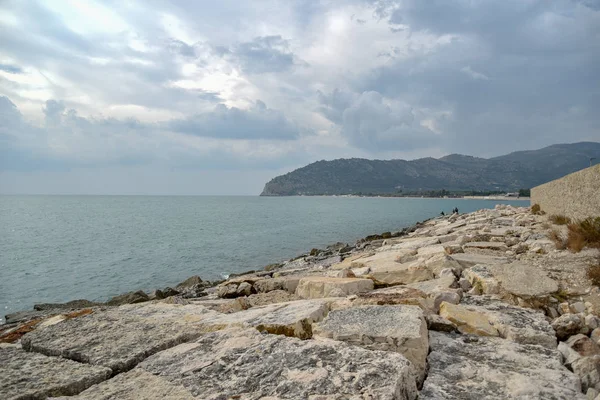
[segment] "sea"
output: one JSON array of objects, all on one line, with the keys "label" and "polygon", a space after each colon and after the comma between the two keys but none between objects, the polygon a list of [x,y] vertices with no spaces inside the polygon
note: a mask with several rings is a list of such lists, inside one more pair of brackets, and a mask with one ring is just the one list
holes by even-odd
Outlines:
[{"label": "sea", "polygon": [[174,285],[195,274],[207,280],[222,279],[230,274],[264,267],[268,264],[287,260],[315,248],[322,248],[338,241],[350,243],[371,234],[394,231],[451,210],[456,206],[462,213],[493,207],[497,204],[528,205],[528,201],[512,201],[456,199],[345,197],[174,196],[30,196],[0,195],[0,318],[9,313],[32,308],[35,303],[65,302],[76,299],[103,301],[124,292],[141,289],[147,291]]}]

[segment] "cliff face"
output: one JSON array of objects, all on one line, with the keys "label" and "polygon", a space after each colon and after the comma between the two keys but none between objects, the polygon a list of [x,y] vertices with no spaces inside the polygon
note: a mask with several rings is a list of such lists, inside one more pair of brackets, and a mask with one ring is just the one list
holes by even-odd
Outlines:
[{"label": "cliff face", "polygon": [[339,159],[331,161],[318,161],[284,175],[276,177],[267,183],[261,195],[266,196],[363,194],[370,193],[394,193],[399,191],[436,190],[469,190],[488,191],[492,190],[515,191],[521,188],[530,188],[589,166],[590,157],[600,159],[600,143],[590,142],[554,145],[539,150],[516,152],[503,156],[487,159],[455,154],[436,159],[426,158],[409,161],[396,160]]}]

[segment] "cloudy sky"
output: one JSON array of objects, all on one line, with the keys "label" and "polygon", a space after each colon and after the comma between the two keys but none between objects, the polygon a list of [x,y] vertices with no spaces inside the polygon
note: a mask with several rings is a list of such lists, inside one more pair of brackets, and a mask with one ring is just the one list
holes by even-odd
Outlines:
[{"label": "cloudy sky", "polygon": [[350,157],[410,159],[459,153],[486,157],[563,142],[600,141],[600,0],[431,0],[222,0],[218,1],[105,0],[0,0],[0,193],[171,194],[258,194],[268,179],[316,160]]}]

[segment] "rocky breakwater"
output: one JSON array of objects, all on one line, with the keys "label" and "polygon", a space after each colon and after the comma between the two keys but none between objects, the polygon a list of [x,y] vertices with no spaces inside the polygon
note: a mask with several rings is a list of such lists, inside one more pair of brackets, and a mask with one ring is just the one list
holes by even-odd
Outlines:
[{"label": "rocky breakwater", "polygon": [[135,292],[107,304],[68,304],[61,313],[56,305],[40,307],[34,320],[26,319],[0,329],[0,398],[17,399],[266,399],[593,399],[600,400],[600,290],[589,281],[585,272],[598,253],[590,248],[577,253],[556,249],[551,237],[552,226],[545,216],[533,215],[528,208],[498,206],[492,210],[436,218],[400,233],[376,235],[351,246],[341,243],[259,271],[239,275],[211,287],[195,277],[178,288],[149,296]]}]

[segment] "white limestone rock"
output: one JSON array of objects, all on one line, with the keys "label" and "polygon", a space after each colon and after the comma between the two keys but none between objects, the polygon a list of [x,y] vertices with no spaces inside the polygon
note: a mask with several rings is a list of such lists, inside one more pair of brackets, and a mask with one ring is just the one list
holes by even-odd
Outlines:
[{"label": "white limestone rock", "polygon": [[296,295],[305,299],[310,299],[332,297],[342,297],[372,290],[374,286],[372,279],[354,278],[344,278],[324,277],[314,276],[300,279],[296,291]]},{"label": "white limestone rock", "polygon": [[559,352],[540,346],[519,344],[499,338],[464,335],[456,335],[430,331],[430,344],[431,352],[428,357],[429,372],[419,396],[419,400],[475,399],[479,400],[524,399],[584,400],[585,396],[581,392],[581,386],[578,378],[561,364]]},{"label": "white limestone rock", "polygon": [[157,354],[144,361],[138,367],[175,385],[184,387],[196,398],[210,400],[227,399],[242,395],[241,399],[288,399],[292,400],[345,398],[350,399],[413,400],[418,396],[410,363],[400,354],[392,352],[372,351],[340,342],[325,339],[305,341],[278,335],[265,335],[253,330],[226,330],[205,335],[193,343],[188,343]]},{"label": "white limestone rock", "polygon": [[123,372],[132,368],[139,362],[154,353],[187,341],[193,340],[201,334],[202,321],[218,314],[201,306],[158,303],[127,305],[64,321],[58,324],[30,332],[22,338],[23,349],[51,356],[59,356],[81,362],[108,367],[115,373]]},{"label": "white limestone rock", "polygon": [[29,353],[19,348],[2,346],[0,350],[0,398],[6,400],[29,399],[44,399],[50,396],[68,396],[77,394],[91,386],[110,378],[112,371],[108,368],[83,364],[57,357],[51,357],[34,353]]},{"label": "white limestone rock", "polygon": [[398,352],[402,354],[413,363],[418,381],[422,382],[425,372],[426,358],[429,348],[428,343],[427,326],[422,310],[417,306],[388,305],[386,306],[361,306],[331,311],[326,318],[315,326],[313,334],[317,337],[323,337],[355,344],[371,350],[381,350]]}]

